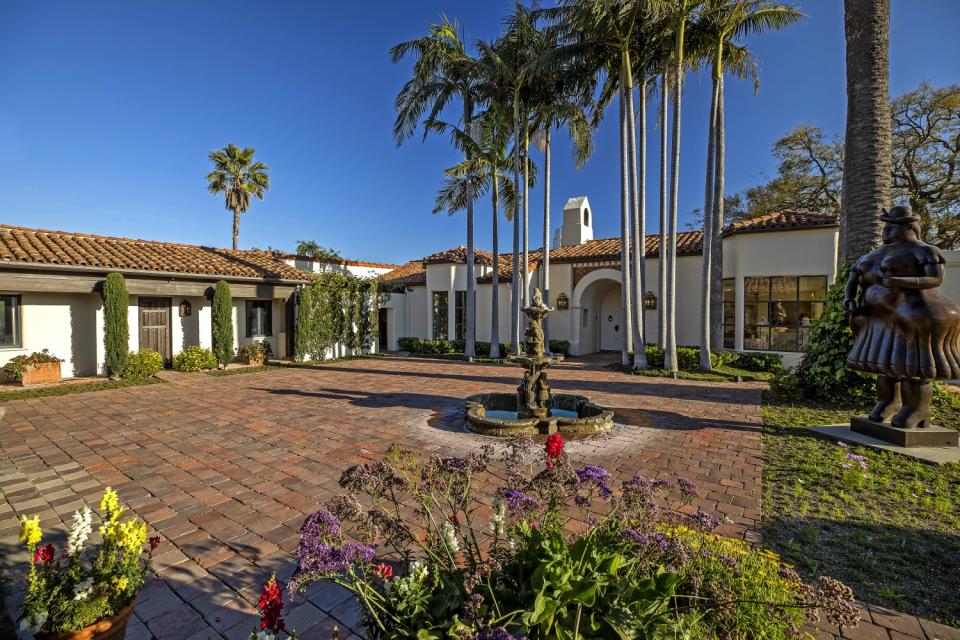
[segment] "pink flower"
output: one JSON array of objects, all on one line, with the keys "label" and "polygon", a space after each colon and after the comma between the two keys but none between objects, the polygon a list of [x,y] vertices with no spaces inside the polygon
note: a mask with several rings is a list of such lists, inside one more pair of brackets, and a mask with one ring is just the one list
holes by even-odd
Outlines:
[{"label": "pink flower", "polygon": [[555,432],[547,437],[544,449],[546,456],[546,465],[548,469],[552,469],[554,461],[558,459],[562,456],[564,449],[564,441],[561,435]]},{"label": "pink flower", "polygon": [[374,574],[379,578],[384,581],[389,580],[393,575],[393,568],[389,565],[384,563],[380,563],[375,566],[374,570]]},{"label": "pink flower", "polygon": [[37,548],[34,553],[33,560],[35,564],[41,563],[45,564],[53,561],[55,554],[55,548],[53,544],[48,544],[44,546]]}]

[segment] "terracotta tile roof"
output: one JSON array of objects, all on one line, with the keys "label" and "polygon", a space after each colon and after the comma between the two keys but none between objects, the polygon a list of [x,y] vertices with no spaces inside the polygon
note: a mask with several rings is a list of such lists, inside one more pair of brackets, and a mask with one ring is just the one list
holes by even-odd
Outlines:
[{"label": "terracotta tile roof", "polygon": [[285,263],[273,254],[254,250],[229,250],[192,245],[105,236],[0,225],[0,267],[5,263],[14,263],[87,267],[99,270],[124,270],[179,273],[196,275],[304,281],[310,278],[308,274]]},{"label": "terracotta tile roof", "polygon": [[724,235],[728,236],[740,233],[786,230],[838,226],[838,218],[837,214],[806,212],[787,210],[778,212],[773,212],[732,223],[724,231]]},{"label": "terracotta tile roof", "polygon": [[[454,248],[435,253],[425,257],[422,261],[424,265],[435,264],[465,264],[467,248],[463,246],[459,246]],[[474,249],[474,260],[476,264],[492,265],[492,253],[481,249]]]},{"label": "terracotta tile roof", "polygon": [[343,266],[351,266],[393,270],[401,267],[402,265],[364,261],[343,259],[339,260],[334,260],[320,259],[309,256],[290,254],[285,254],[281,257],[288,260],[294,260],[310,262],[314,262],[322,264],[331,264]]},{"label": "terracotta tile roof", "polygon": [[[513,276],[512,253],[508,253],[499,255],[500,260],[499,279],[499,283],[508,283],[512,282]],[[542,248],[529,252],[528,272],[531,273],[539,266],[542,259]],[[494,276],[492,271],[477,278],[478,284],[491,284]]]},{"label": "terracotta tile roof", "polygon": [[426,272],[423,263],[423,260],[413,260],[387,273],[378,277],[380,283],[399,286],[422,286],[426,284]]},{"label": "terracotta tile roof", "polygon": [[[551,251],[550,256],[551,262],[563,263],[589,261],[619,260],[621,243],[619,237],[590,240],[583,244],[557,248]],[[677,256],[683,256],[697,255],[701,253],[703,235],[701,231],[692,231],[677,233]],[[659,253],[659,235],[647,235],[645,245],[645,257],[657,257]]]}]

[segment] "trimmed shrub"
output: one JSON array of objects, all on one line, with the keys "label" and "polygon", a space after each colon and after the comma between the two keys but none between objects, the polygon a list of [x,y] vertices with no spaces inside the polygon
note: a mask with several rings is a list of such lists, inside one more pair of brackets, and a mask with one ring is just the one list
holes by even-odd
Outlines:
[{"label": "trimmed shrub", "polygon": [[226,366],[232,359],[234,355],[233,313],[231,292],[228,284],[221,279],[215,286],[212,304],[212,345],[216,360],[221,366]]},{"label": "trimmed shrub", "polygon": [[405,351],[414,352],[419,351],[419,347],[420,339],[415,337],[402,337],[398,339],[398,345],[401,350]]},{"label": "trimmed shrub", "polygon": [[552,339],[549,342],[549,349],[551,353],[560,354],[566,357],[570,357],[570,344],[568,340]]},{"label": "trimmed shrub", "polygon": [[148,348],[143,348],[136,352],[131,352],[128,354],[127,365],[123,373],[123,378],[128,379],[137,379],[137,380],[150,378],[163,368],[163,359],[160,353]]},{"label": "trimmed shrub", "polygon": [[108,374],[112,377],[121,376],[126,369],[129,350],[128,304],[129,297],[125,281],[122,275],[118,273],[110,273],[103,283],[102,294],[104,305],[104,331],[105,365]]},{"label": "trimmed shrub", "polygon": [[174,368],[179,371],[184,372],[197,372],[203,370],[214,369],[218,367],[218,359],[211,350],[195,345],[187,347],[182,351],[174,356],[173,360]]},{"label": "trimmed shrub", "polygon": [[749,371],[776,373],[783,371],[784,368],[778,354],[768,353],[744,352],[734,353],[730,352],[733,356],[731,363],[735,367]]},{"label": "trimmed shrub", "polygon": [[[679,346],[677,350],[677,363],[679,371],[700,371],[699,355],[700,351],[699,347]],[[646,345],[646,355],[649,368],[654,369],[663,369],[665,360],[664,348],[654,345]],[[729,352],[722,351],[711,353],[711,364],[715,367],[724,365],[732,361],[734,355]]]}]

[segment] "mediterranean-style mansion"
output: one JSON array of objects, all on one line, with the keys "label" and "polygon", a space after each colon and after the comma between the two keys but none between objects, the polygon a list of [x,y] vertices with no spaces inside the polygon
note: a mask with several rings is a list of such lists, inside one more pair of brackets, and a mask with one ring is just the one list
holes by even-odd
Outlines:
[{"label": "mediterranean-style mansion", "polygon": [[[398,350],[400,337],[464,339],[466,322],[466,248],[454,247],[399,266],[370,262],[317,260],[309,257],[142,240],[0,225],[0,365],[17,355],[46,349],[63,360],[63,376],[95,375],[104,371],[103,305],[99,289],[108,272],[122,272],[129,291],[130,350],[151,347],[168,359],[188,345],[212,346],[211,291],[218,279],[229,282],[233,298],[236,347],[258,339],[268,341],[276,358],[291,355],[297,287],[308,283],[313,273],[339,269],[359,277],[377,277],[390,293],[379,310],[377,351]],[[828,214],[782,211],[731,224],[723,233],[723,343],[728,350],[777,352],[788,365],[796,362],[805,346],[809,324],[822,312],[825,295],[837,272],[838,217]],[[550,255],[550,338],[569,341],[572,356],[621,349],[620,238],[594,239],[589,199],[578,196],[567,201]],[[678,233],[676,291],[677,342],[680,346],[698,344],[701,297],[702,232]],[[646,237],[646,285],[642,300],[647,342],[656,342],[659,330],[659,236]],[[489,251],[475,250],[476,340],[490,341],[493,261]],[[499,325],[501,342],[510,342],[511,254],[500,255]],[[945,294],[960,302],[960,251],[946,251]],[[529,253],[527,290],[543,286],[543,250]]]}]

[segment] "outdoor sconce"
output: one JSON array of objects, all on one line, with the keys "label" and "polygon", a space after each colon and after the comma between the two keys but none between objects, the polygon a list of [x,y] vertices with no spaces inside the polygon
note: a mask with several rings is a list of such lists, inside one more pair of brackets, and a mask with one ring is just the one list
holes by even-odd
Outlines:
[{"label": "outdoor sconce", "polygon": [[569,299],[566,294],[561,293],[556,300],[556,310],[569,310]]},{"label": "outdoor sconce", "polygon": [[192,306],[191,302],[187,300],[183,300],[179,306],[179,313],[180,317],[186,317],[191,316],[192,312]]},{"label": "outdoor sconce", "polygon": [[644,298],[644,305],[645,309],[650,310],[657,310],[657,297],[651,292],[647,292]]}]

